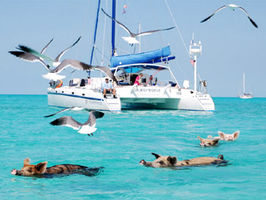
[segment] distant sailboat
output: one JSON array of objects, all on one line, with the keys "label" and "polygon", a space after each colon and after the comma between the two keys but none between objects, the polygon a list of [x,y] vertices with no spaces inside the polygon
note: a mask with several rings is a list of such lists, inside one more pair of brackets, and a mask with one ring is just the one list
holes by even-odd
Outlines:
[{"label": "distant sailboat", "polygon": [[253,95],[249,93],[246,92],[245,81],[245,73],[243,73],[243,90],[241,95],[240,93],[240,98],[245,99],[249,99],[253,98]]}]

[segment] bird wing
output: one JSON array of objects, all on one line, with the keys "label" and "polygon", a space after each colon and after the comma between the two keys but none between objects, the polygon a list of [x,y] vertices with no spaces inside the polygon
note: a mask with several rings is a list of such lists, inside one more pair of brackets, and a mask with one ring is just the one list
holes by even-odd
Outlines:
[{"label": "bird wing", "polygon": [[36,56],[40,57],[41,54],[37,51],[31,48],[24,45],[18,45],[18,49],[28,53],[32,53],[33,54]]},{"label": "bird wing", "polygon": [[104,116],[104,113],[99,111],[91,111],[93,115],[94,115],[96,119],[101,118]]},{"label": "bird wing", "polygon": [[57,67],[52,70],[51,69],[51,73],[58,73],[65,69],[65,68],[70,67],[81,70],[91,70],[95,68],[91,65],[89,65],[80,61],[76,60],[75,60],[66,59],[62,61],[61,64],[57,66]]},{"label": "bird wing", "polygon": [[37,57],[38,57],[48,62],[52,62],[51,63],[55,61],[51,58],[43,54],[42,54],[35,50],[31,48],[24,45],[19,45],[18,49],[25,52],[30,53],[36,56]]},{"label": "bird wing", "polygon": [[62,57],[65,52],[77,44],[81,38],[81,35],[73,44],[62,51],[55,59],[56,62],[59,62],[60,58]]},{"label": "bird wing", "polygon": [[225,6],[227,5],[224,5],[222,6],[216,10],[213,12],[215,13],[213,13],[209,16],[201,21],[200,23],[202,23],[208,20],[218,12],[227,7]]},{"label": "bird wing", "polygon": [[39,62],[44,65],[47,70],[50,71],[49,67],[50,66],[46,64],[43,60],[36,56],[30,53],[19,51],[9,51],[9,53],[17,57],[30,62]]},{"label": "bird wing", "polygon": [[137,35],[135,36],[140,36],[152,34],[152,33],[162,31],[170,30],[176,27],[168,27],[170,28],[160,29],[147,31],[135,34]]},{"label": "bird wing", "polygon": [[244,12],[250,21],[253,25],[253,27],[254,25],[257,29],[258,27],[254,20],[250,17],[248,13],[244,8],[239,6],[238,8]]},{"label": "bird wing", "polygon": [[48,117],[50,117],[60,113],[63,112],[70,110],[71,110],[76,107],[69,107],[71,108],[66,108],[59,111],[55,113],[49,115],[43,116],[47,118]]},{"label": "bird wing", "polygon": [[45,44],[47,45],[42,49],[40,53],[43,54],[44,52],[51,43],[53,40],[52,38],[48,43],[49,44]]},{"label": "bird wing", "polygon": [[92,126],[96,124],[96,119],[101,118],[104,116],[104,113],[99,111],[91,111],[89,112],[89,116],[88,120],[82,125],[88,125]]},{"label": "bird wing", "polygon": [[102,66],[94,66],[84,63],[80,61],[76,60],[64,59],[59,66],[52,70],[51,69],[51,73],[59,73],[64,69],[68,67],[70,67],[81,70],[93,70],[93,69],[102,71],[103,72],[108,76],[115,81],[117,81],[114,75],[108,67]]},{"label": "bird wing", "polygon": [[112,72],[109,67],[101,66],[94,66],[95,70],[98,70],[103,72],[114,81],[117,82],[117,80],[113,73]]},{"label": "bird wing", "polygon": [[82,125],[82,124],[73,119],[71,116],[65,116],[61,117],[49,123],[52,125],[57,126],[65,126],[70,127],[76,130],[78,130]]},{"label": "bird wing", "polygon": [[117,23],[125,30],[133,37],[136,35],[130,31],[125,25],[113,18],[108,14],[105,12],[103,8],[101,9],[104,14],[113,20]]},{"label": "bird wing", "polygon": [[139,44],[139,41],[134,37],[128,36],[130,37],[122,37],[122,39],[123,39],[130,44]]}]

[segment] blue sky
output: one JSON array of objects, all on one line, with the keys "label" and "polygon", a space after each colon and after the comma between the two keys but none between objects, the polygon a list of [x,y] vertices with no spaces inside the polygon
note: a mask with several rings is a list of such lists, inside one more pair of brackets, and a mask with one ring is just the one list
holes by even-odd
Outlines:
[{"label": "blue sky", "polygon": [[[258,97],[266,97],[266,65],[264,61],[266,49],[266,1],[262,0],[202,0],[188,0],[184,1],[168,0],[169,4],[187,47],[188,47],[193,32],[196,40],[201,40],[203,44],[203,53],[198,62],[198,68],[201,78],[208,80],[208,92],[215,97],[235,97],[241,92],[242,74],[246,73],[247,89]],[[45,94],[48,85],[47,81],[40,76],[46,72],[42,64],[25,62],[9,54],[8,51],[13,50],[19,44],[23,44],[40,51],[51,38],[55,39],[46,52],[48,56],[55,57],[64,48],[68,46],[81,36],[82,40],[63,57],[66,58],[76,59],[89,63],[94,28],[97,0],[1,0],[0,13],[1,40],[0,55],[1,60],[0,69],[0,94]],[[148,30],[173,26],[173,22],[164,0],[118,0],[117,7],[117,19],[128,26],[133,31],[137,31],[140,22],[142,30]],[[157,49],[170,44],[172,53],[177,59],[171,62],[171,67],[177,79],[181,81],[185,79],[190,80],[193,86],[193,68],[189,62],[189,58],[182,41],[178,35],[177,30],[166,31],[148,36],[142,37],[142,51]],[[104,16],[101,12],[98,32],[97,49],[102,49],[104,41],[105,64],[107,65],[111,53],[110,32],[110,21],[107,18],[106,35],[103,39]],[[199,22],[213,12],[216,8],[229,3],[238,4],[245,8],[258,25],[258,29],[252,26],[247,17],[239,9],[234,12],[229,9],[225,9],[203,24]],[[128,53],[134,50],[120,38],[128,34],[117,25],[117,44],[119,54]],[[110,1],[102,0],[102,7],[111,14]],[[94,64],[100,64],[101,56],[96,49]],[[122,14],[123,4],[127,5],[126,14]]]}]

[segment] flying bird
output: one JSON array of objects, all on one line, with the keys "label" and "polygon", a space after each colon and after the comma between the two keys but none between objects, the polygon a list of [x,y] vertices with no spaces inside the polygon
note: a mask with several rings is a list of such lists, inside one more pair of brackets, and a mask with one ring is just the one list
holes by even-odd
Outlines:
[{"label": "flying bird", "polygon": [[49,41],[49,43],[45,45],[45,47],[39,52],[35,50],[23,45],[19,45],[19,47],[17,49],[20,51],[9,51],[9,53],[15,56],[30,62],[39,62],[44,65],[47,70],[49,71],[50,69],[50,65],[54,66],[55,67],[59,65],[60,63],[60,59],[63,55],[65,53],[71,48],[77,44],[81,38],[80,36],[73,44],[62,51],[59,54],[55,59],[53,59],[49,57],[44,54],[45,50],[46,50],[53,40],[53,39]]},{"label": "flying bird", "polygon": [[[15,56],[30,62],[39,62],[44,65],[44,66],[49,72],[49,68],[50,66],[46,64],[42,58],[33,54],[28,52],[24,52],[22,49],[18,48],[17,49],[21,51],[9,51],[9,53]],[[44,55],[43,54],[48,47],[51,43],[53,40],[52,38],[44,47],[41,51],[40,54]]]},{"label": "flying bird", "polygon": [[9,51],[9,53],[15,56],[30,62],[40,62],[46,69],[47,70],[49,71],[50,70],[50,66],[43,61],[43,59],[41,59],[41,58],[34,55],[33,54],[21,51]]},{"label": "flying bird", "polygon": [[60,113],[70,110],[76,111],[80,111],[84,109],[85,108],[77,107],[68,107],[70,108],[66,108],[59,111],[55,113],[49,115],[43,116],[46,118],[51,117]]},{"label": "flying bird", "polygon": [[94,70],[98,70],[103,72],[109,77],[116,82],[118,82],[117,81],[114,75],[108,67],[102,66],[93,66],[82,62],[77,60],[65,59],[55,68],[48,73],[42,76],[44,77],[44,78],[52,80],[58,80],[57,77],[58,73],[59,73],[65,69],[65,68],[70,67],[81,70],[91,71]]},{"label": "flying bird", "polygon": [[103,10],[105,9],[101,9],[104,14],[113,20],[117,23],[126,31],[127,31],[130,36],[131,37],[121,37],[130,44],[136,44],[140,42],[135,38],[139,36],[149,35],[155,32],[170,30],[176,27],[172,27],[164,29],[160,29],[147,31],[138,33],[134,33],[129,30],[125,25],[113,18],[108,14]]},{"label": "flying bird", "polygon": [[[40,53],[37,51],[28,47],[23,45],[19,45],[19,49],[25,52],[30,53],[47,61],[51,63],[52,63],[53,66],[56,67],[60,64],[60,59],[67,51],[78,43],[81,38],[81,35],[73,44],[62,51],[61,51],[55,59],[53,59],[45,55],[41,52]],[[49,43],[48,44],[49,46]]]},{"label": "flying bird", "polygon": [[202,23],[208,20],[217,13],[227,7],[231,8],[234,12],[236,8],[238,8],[243,12],[244,12],[254,27],[255,26],[257,28],[258,28],[257,24],[255,22],[249,15],[247,11],[242,7],[235,4],[227,4],[229,5],[224,5],[216,10],[216,11],[206,18],[201,21],[201,23]]},{"label": "flying bird", "polygon": [[84,108],[74,107],[70,107],[72,108],[67,108],[60,111],[56,113],[50,115],[44,116],[46,117],[50,117],[62,112],[69,110],[82,110],[84,109],[89,112],[89,116],[88,120],[84,123],[81,123],[77,121],[70,116],[64,116],[57,119],[49,123],[52,125],[57,126],[66,126],[78,131],[80,134],[84,134],[93,135],[93,133],[98,129],[94,126],[96,126],[96,119],[101,118],[104,116],[104,113],[99,111],[89,111],[88,109]]}]

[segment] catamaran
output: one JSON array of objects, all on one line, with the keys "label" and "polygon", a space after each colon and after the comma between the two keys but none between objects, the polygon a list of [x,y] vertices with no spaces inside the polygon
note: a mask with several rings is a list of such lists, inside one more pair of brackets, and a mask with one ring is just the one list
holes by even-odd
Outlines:
[{"label": "catamaran", "polygon": [[[101,89],[101,85],[105,78],[103,77],[90,77],[87,79],[73,79],[68,86],[52,87],[48,87],[48,104],[53,106],[70,107],[74,106],[85,107],[92,110],[98,110],[119,111],[122,109],[177,109],[186,110],[209,111],[215,110],[215,106],[212,98],[207,92],[207,86],[206,81],[201,81],[201,92],[197,88],[197,58],[202,49],[201,43],[191,42],[190,49],[190,53],[194,62],[194,89],[189,89],[189,81],[185,80],[181,86],[176,79],[169,65],[169,61],[175,59],[175,56],[171,56],[170,45],[161,49],[138,53],[118,56],[116,52],[115,43],[115,21],[112,19],[112,56],[110,60],[110,68],[118,81],[114,84],[117,94],[117,99],[111,94],[104,97]],[[112,18],[115,19],[115,0],[113,0],[112,9]],[[143,74],[139,85],[134,84],[136,77]],[[96,35],[100,4],[98,4],[98,10],[96,20],[95,33]],[[169,80],[160,79],[160,74],[168,74]],[[92,52],[91,61],[93,55]]]}]

